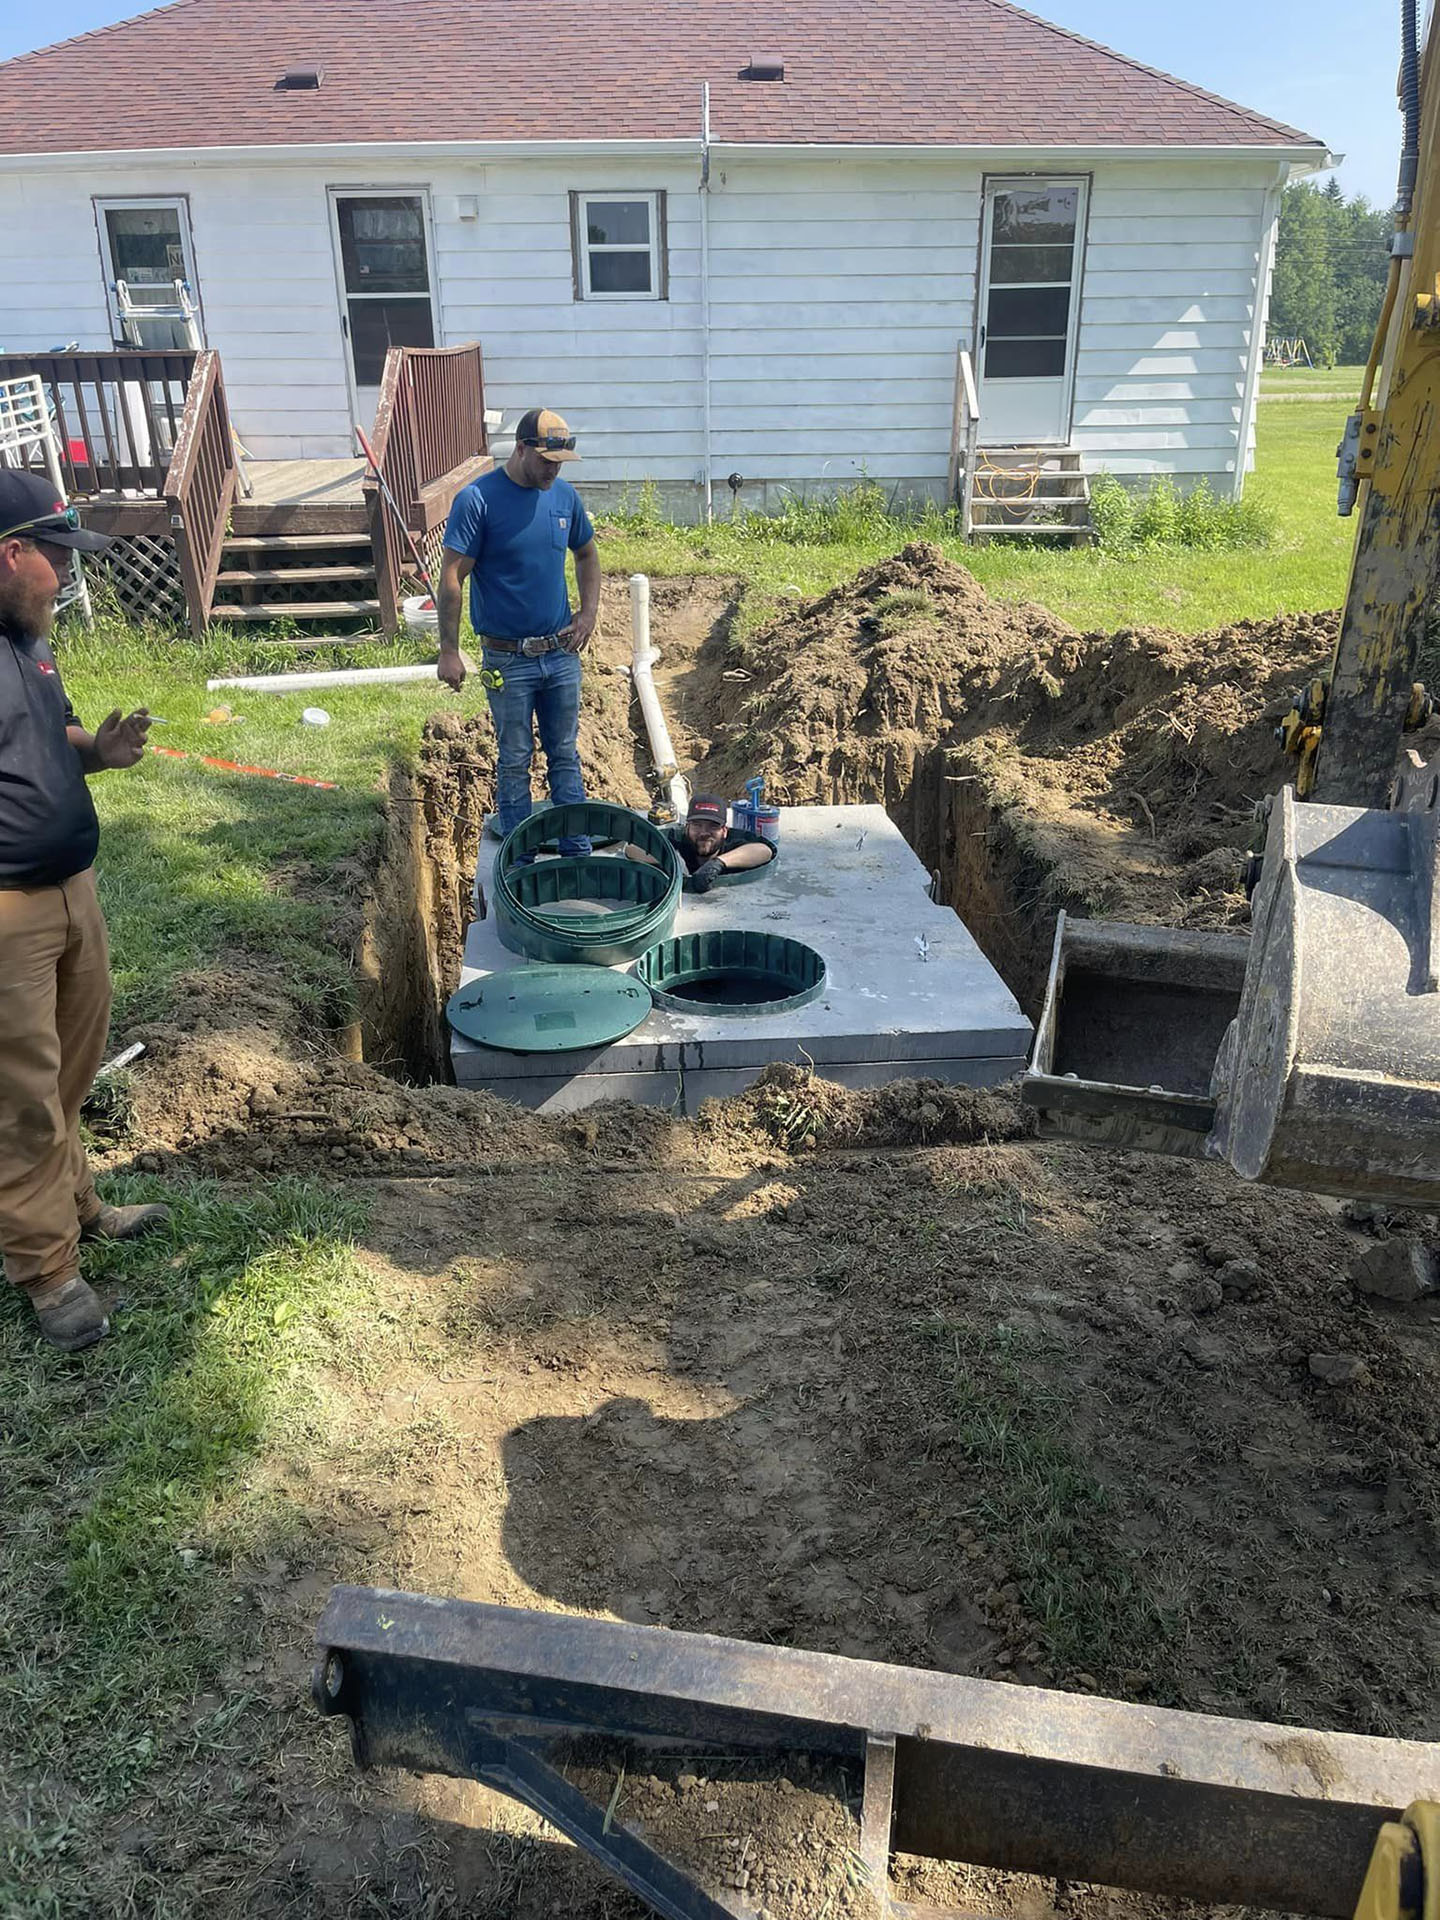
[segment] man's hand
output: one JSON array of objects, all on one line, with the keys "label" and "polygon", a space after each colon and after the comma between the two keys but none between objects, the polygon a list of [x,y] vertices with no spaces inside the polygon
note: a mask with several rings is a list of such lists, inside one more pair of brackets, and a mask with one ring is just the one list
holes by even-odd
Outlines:
[{"label": "man's hand", "polygon": [[143,707],[122,718],[121,709],[111,710],[94,733],[94,754],[98,766],[107,769],[122,769],[134,766],[143,758],[151,717]]},{"label": "man's hand", "polygon": [[463,655],[458,648],[441,647],[437,664],[437,678],[456,692],[460,691],[466,678],[466,665]]},{"label": "man's hand", "polygon": [[706,893],[726,874],[727,869],[720,857],[712,857],[701,865],[689,878],[690,889],[697,893]]},{"label": "man's hand", "polygon": [[594,610],[588,611],[582,607],[574,616],[569,626],[561,630],[560,638],[564,641],[565,650],[577,654],[583,652],[593,633],[596,623],[596,614]]}]

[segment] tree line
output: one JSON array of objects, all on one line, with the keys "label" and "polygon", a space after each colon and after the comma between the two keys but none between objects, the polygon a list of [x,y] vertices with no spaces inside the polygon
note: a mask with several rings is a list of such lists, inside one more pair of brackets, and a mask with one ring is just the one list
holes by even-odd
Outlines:
[{"label": "tree line", "polygon": [[1333,175],[1322,188],[1305,181],[1287,188],[1280,211],[1268,330],[1271,337],[1303,338],[1316,365],[1355,364],[1367,359],[1387,277],[1392,218],[1389,210],[1373,208],[1363,196],[1347,199]]}]

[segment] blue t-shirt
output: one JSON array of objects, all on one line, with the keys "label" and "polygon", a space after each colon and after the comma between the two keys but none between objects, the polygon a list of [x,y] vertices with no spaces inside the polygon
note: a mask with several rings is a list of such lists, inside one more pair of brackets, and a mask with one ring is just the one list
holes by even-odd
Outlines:
[{"label": "blue t-shirt", "polygon": [[571,614],[565,575],[565,552],[587,546],[594,536],[593,525],[575,488],[561,477],[547,490],[521,487],[501,468],[482,475],[460,492],[452,504],[444,539],[445,547],[471,557],[475,563],[471,578],[471,620],[476,633],[509,640],[556,633],[570,624]]}]

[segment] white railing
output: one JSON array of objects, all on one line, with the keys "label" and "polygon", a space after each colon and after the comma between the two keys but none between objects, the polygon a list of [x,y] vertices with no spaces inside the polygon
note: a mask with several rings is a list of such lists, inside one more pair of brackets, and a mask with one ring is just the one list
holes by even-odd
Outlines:
[{"label": "white railing", "polygon": [[957,348],[957,354],[947,501],[959,506],[963,536],[968,542],[973,532],[972,503],[979,434],[980,410],[973,363],[970,354],[961,343]]},{"label": "white railing", "polygon": [[[58,441],[51,418],[45,385],[38,375],[26,375],[0,381],[0,466],[47,474],[60,500],[65,498]],[[88,588],[78,552],[71,551],[69,577],[57,598],[58,609],[78,605],[87,626],[93,618]]]}]

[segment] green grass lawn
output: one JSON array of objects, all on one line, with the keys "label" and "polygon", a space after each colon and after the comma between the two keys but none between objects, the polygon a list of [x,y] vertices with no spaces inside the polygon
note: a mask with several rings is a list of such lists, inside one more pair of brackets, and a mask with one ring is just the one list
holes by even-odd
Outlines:
[{"label": "green grass lawn", "polygon": [[[104,623],[91,634],[72,630],[58,649],[67,689],[84,722],[93,727],[110,708],[145,705],[167,722],[150,736],[157,745],[196,757],[184,761],[152,754],[135,769],[97,777],[93,785],[104,833],[100,888],[111,927],[119,1023],[159,1013],[175,974],[213,964],[227,949],[268,954],[282,966],[296,998],[338,1019],[348,980],[345,958],[325,945],[326,927],[350,917],[356,878],[346,864],[365,852],[379,826],[381,788],[391,762],[412,763],[426,716],[448,702],[478,712],[484,697],[477,685],[455,697],[431,682],[284,695],[205,690],[206,677],[251,664],[222,640],[205,648]],[[216,770],[199,763],[202,755],[337,783],[332,792]],[[367,649],[356,664],[400,663],[415,658],[413,646]],[[223,703],[239,717],[227,725],[207,725],[203,717]],[[308,706],[324,706],[330,726],[314,728],[300,719]],[[272,655],[259,670],[278,670]]]},{"label": "green grass lawn", "polygon": [[1364,368],[1360,365],[1326,367],[1265,368],[1261,371],[1260,398],[1302,399],[1319,394],[1339,393],[1349,399],[1358,398]]}]

